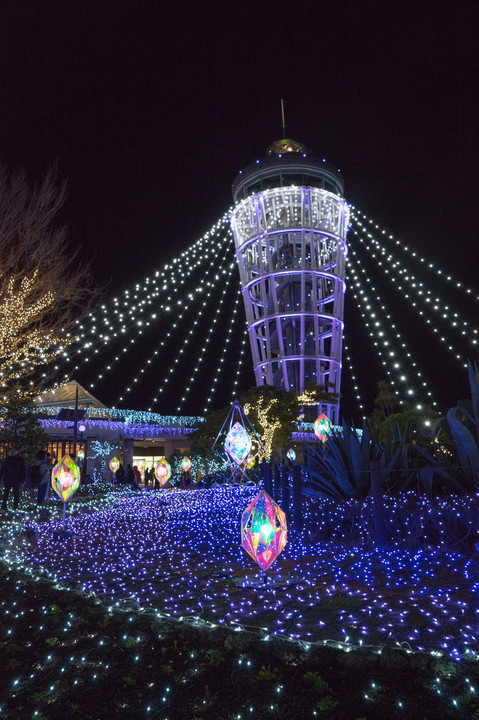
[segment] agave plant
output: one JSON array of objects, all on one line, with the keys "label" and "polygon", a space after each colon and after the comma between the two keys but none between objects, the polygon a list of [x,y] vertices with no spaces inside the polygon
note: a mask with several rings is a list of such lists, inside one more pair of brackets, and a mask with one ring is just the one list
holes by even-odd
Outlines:
[{"label": "agave plant", "polygon": [[471,490],[479,486],[479,369],[477,363],[468,361],[468,373],[471,396],[470,401],[463,401],[448,411],[446,417],[437,421],[433,427],[433,432],[438,448],[438,455],[441,450],[452,453],[452,465],[457,467],[458,474],[462,479],[466,489]]},{"label": "agave plant", "polygon": [[390,443],[386,446],[379,444],[376,439],[372,437],[367,424],[363,422],[362,437],[359,436],[354,427],[343,421],[343,429],[341,434],[336,432],[331,435],[325,447],[318,449],[310,446],[308,469],[311,490],[321,496],[326,496],[338,499],[357,498],[362,498],[368,495],[370,488],[370,464],[372,460],[379,460],[383,479],[387,480],[398,460],[401,450],[400,446],[393,448]]}]

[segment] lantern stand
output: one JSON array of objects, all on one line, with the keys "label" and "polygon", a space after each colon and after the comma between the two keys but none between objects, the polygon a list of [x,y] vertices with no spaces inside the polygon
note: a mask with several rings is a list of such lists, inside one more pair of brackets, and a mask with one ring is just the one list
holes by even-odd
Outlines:
[{"label": "lantern stand", "polygon": [[[74,534],[66,529],[66,501],[73,495],[80,483],[80,470],[77,464],[73,460],[68,454],[54,467],[52,474],[52,487],[63,502],[63,530],[57,530],[52,533],[55,540],[63,540],[68,539]],[[70,473],[65,483],[65,477],[66,471]]]},{"label": "lantern stand", "polygon": [[[244,413],[242,406],[235,400],[212,446],[212,450],[230,469],[231,473],[230,480],[234,478],[237,469],[241,471],[240,479],[247,479],[247,475],[245,471],[246,465],[251,458],[250,454],[251,448],[251,440],[246,426],[247,424],[258,445],[258,449],[253,456],[254,459],[257,455],[260,448],[264,450],[263,444],[259,436],[248,418]],[[249,450],[242,456],[238,457],[237,454],[230,452],[226,447],[226,443],[230,434],[235,432],[236,427],[238,432],[243,431],[243,438],[245,434],[249,443]],[[223,447],[225,452],[224,455],[216,449],[222,443],[224,443]],[[226,438],[222,437],[226,426],[228,427]]]}]

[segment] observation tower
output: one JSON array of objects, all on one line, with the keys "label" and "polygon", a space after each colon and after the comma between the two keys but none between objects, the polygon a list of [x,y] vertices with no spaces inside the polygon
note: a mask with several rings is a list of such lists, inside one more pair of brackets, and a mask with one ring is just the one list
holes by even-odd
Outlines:
[{"label": "observation tower", "polygon": [[[301,394],[308,383],[322,386],[334,393],[340,392],[346,246],[349,210],[343,195],[344,188],[340,173],[323,160],[310,156],[303,145],[289,138],[272,143],[267,152],[267,156],[239,173],[233,185],[234,209],[232,215],[232,224],[256,381],[257,385],[271,385]],[[339,401],[320,405],[333,424],[339,424]]]}]

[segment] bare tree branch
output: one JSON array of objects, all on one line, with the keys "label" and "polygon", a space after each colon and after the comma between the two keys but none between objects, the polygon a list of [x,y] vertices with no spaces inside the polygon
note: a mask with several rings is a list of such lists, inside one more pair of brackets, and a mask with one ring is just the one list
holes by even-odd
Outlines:
[{"label": "bare tree branch", "polygon": [[78,253],[72,253],[66,243],[66,228],[55,226],[55,220],[66,199],[66,183],[58,185],[56,166],[47,172],[39,184],[32,188],[28,183],[24,172],[9,177],[4,167],[0,166],[0,392],[5,398],[16,388],[38,392],[55,382],[55,373],[50,362],[75,340],[78,322],[91,311],[98,298],[89,269],[78,264]]}]

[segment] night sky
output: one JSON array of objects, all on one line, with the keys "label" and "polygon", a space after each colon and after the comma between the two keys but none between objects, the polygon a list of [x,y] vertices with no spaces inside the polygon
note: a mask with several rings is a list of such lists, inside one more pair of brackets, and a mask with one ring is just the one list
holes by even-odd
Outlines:
[{"label": "night sky", "polygon": [[0,158],[10,170],[24,167],[33,181],[57,159],[60,178],[68,178],[70,191],[62,219],[69,227],[70,241],[92,265],[97,281],[107,284],[106,296],[131,287],[163,262],[178,254],[206,231],[231,204],[231,185],[238,171],[263,155],[267,146],[281,135],[280,98],[285,101],[287,134],[340,168],[346,183],[346,198],[396,235],[477,289],[477,246],[479,218],[478,61],[479,4],[475,1],[435,2],[219,2],[190,3],[65,0],[38,3],[14,0],[0,4]]}]

